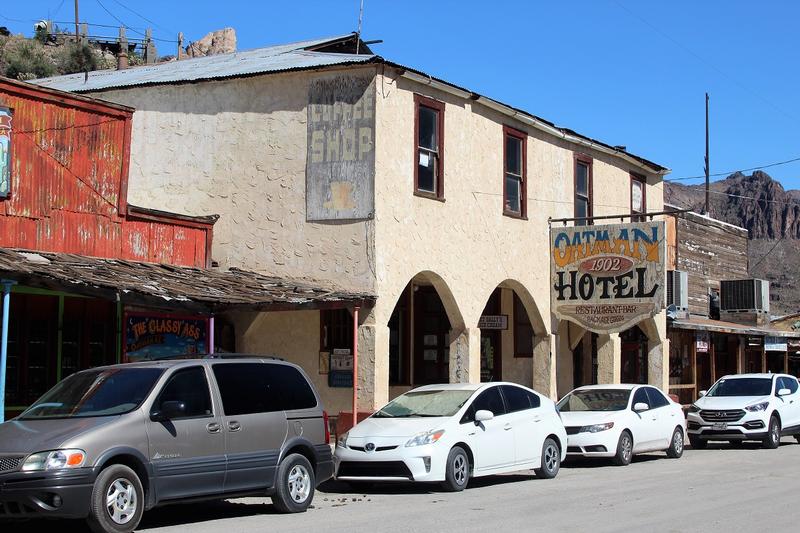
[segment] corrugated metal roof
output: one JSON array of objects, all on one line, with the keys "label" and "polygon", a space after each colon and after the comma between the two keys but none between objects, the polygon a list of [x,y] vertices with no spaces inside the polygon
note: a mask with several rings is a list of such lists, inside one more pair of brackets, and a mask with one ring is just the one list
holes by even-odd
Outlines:
[{"label": "corrugated metal roof", "polygon": [[325,284],[307,280],[293,280],[236,269],[229,270],[192,268],[131,261],[95,258],[78,255],[0,248],[0,278],[15,280],[27,286],[58,290],[89,296],[114,299],[119,297],[122,303],[214,312],[226,310],[292,310],[369,304],[375,301],[376,295],[368,292],[345,291]]},{"label": "corrugated metal roof", "polygon": [[73,74],[33,80],[31,82],[44,87],[73,92],[86,92],[123,87],[220,79],[274,72],[370,62],[375,59],[374,55],[316,52],[310,49],[354,37],[353,33],[341,36],[298,42],[227,54],[223,54],[130,68],[122,70],[105,70],[89,72],[88,79],[84,73]]}]

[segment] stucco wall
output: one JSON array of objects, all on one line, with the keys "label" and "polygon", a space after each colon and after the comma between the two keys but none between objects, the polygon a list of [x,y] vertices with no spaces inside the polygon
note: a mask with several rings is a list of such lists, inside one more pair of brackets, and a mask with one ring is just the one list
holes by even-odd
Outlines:
[{"label": "stucco wall", "polygon": [[[305,184],[308,88],[310,80],[341,75],[342,72],[279,74],[222,81],[134,88],[96,93],[97,97],[134,107],[129,193],[131,204],[195,215],[216,213],[222,215],[214,228],[213,257],[223,267],[233,266],[285,276],[326,280],[347,288],[371,289],[373,277],[368,259],[371,253],[371,221],[316,223],[306,222]],[[349,75],[374,76],[374,69],[353,69]]]},{"label": "stucco wall", "polygon": [[[593,158],[593,202],[595,215],[630,213],[630,172],[642,170],[605,154],[576,146],[527,126],[477,103],[398,77],[389,69],[377,79],[376,210],[376,289],[380,296],[374,315],[378,327],[385,325],[403,288],[417,273],[429,271],[438,274],[452,295],[445,303],[453,323],[462,321],[465,328],[475,328],[489,296],[498,285],[512,279],[530,294],[537,310],[532,321],[538,333],[555,333],[550,320],[548,217],[573,217],[574,154],[579,151]],[[445,102],[444,137],[444,202],[414,196],[414,92]],[[528,221],[503,216],[503,124],[527,132]],[[647,181],[647,208],[652,211],[663,209],[661,178],[650,174]],[[527,379],[527,370],[520,368],[510,374]],[[663,313],[656,318],[660,326],[666,321]]]}]

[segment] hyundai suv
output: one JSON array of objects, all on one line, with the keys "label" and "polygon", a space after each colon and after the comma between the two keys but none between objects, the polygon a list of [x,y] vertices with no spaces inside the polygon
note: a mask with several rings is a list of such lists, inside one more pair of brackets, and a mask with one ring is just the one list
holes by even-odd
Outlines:
[{"label": "hyundai suv", "polygon": [[102,367],[78,372],[63,380],[18,417],[0,425],[0,519],[43,517],[86,518],[92,530],[120,533],[134,531],[144,511],[159,505],[190,499],[221,498],[248,495],[269,495],[279,512],[305,512],[312,500],[316,485],[332,476],[333,466],[326,415],[317,394],[303,370],[292,364],[267,358],[233,358],[160,361]]},{"label": "hyundai suv", "polygon": [[687,418],[687,426],[690,443],[694,449],[704,448],[709,440],[736,442],[747,440],[759,440],[767,448],[778,448],[782,436],[793,435],[800,442],[800,389],[797,378],[788,374],[747,374],[726,376],[718,380],[707,392],[701,390],[699,399],[689,407]]}]

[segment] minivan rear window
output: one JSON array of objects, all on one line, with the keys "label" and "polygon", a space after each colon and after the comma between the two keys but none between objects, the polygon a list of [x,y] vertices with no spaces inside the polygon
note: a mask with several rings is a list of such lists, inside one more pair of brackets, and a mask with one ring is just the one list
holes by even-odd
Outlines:
[{"label": "minivan rear window", "polygon": [[305,378],[293,367],[281,364],[259,363],[221,363],[211,365],[220,391],[224,411],[227,416],[233,416],[257,413],[312,408],[317,405],[316,397]]},{"label": "minivan rear window", "polygon": [[66,418],[76,418],[118,415],[133,411],[144,401],[163,372],[164,368],[135,368],[115,367],[113,368],[87,370],[73,374],[59,383],[21,414],[19,418],[24,420]]}]

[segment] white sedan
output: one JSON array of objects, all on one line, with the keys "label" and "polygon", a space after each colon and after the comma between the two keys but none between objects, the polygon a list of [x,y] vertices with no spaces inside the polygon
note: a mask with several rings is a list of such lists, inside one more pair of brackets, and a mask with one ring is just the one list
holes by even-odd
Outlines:
[{"label": "white sedan", "polygon": [[616,385],[598,385],[581,387],[572,391],[557,404],[568,435],[567,455],[580,455],[592,457],[611,457],[616,464],[623,466],[630,463],[634,454],[655,451],[666,451],[669,458],[679,458],[683,454],[686,422],[681,406],[653,386],[620,384]]},{"label": "white sedan", "polygon": [[338,438],[335,453],[336,479],[353,482],[394,481],[441,482],[446,490],[461,491],[467,486],[469,478],[534,468],[538,477],[551,478],[556,476],[566,453],[566,434],[553,402],[546,397],[519,385],[507,383],[482,384],[448,384],[423,386],[403,394]]}]

